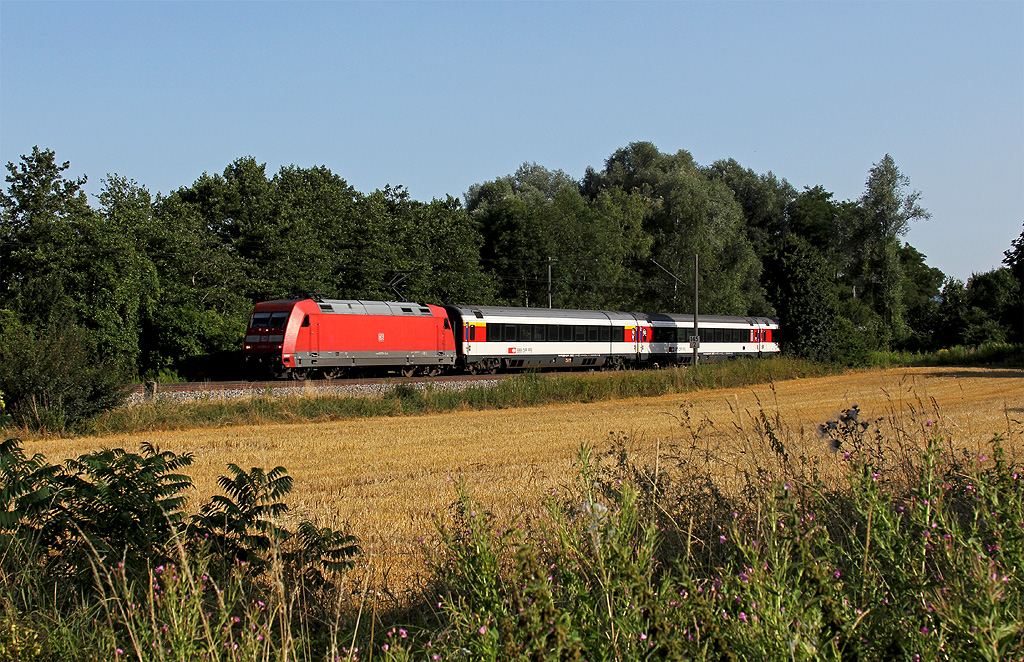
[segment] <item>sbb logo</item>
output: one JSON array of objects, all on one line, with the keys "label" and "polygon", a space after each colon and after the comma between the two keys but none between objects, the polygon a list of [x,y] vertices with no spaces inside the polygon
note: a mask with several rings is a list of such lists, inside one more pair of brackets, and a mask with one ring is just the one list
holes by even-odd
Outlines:
[{"label": "sbb logo", "polygon": [[511,347],[508,349],[508,353],[510,354],[514,354],[516,353],[516,349],[515,347]]}]

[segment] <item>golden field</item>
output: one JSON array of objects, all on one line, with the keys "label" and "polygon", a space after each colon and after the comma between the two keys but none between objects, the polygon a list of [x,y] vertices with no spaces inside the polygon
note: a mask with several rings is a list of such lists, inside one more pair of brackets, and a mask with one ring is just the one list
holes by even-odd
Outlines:
[{"label": "golden field", "polygon": [[[839,460],[818,433],[818,425],[856,403],[865,417],[882,420],[883,428],[943,435],[954,447],[978,448],[998,433],[1008,440],[1008,448],[1019,459],[1024,453],[1024,370],[955,367],[871,370],[750,387],[578,405],[563,405],[307,424],[270,425],[25,442],[26,452],[43,452],[52,462],[108,446],[136,450],[144,440],[177,453],[192,453],[195,461],[189,471],[196,485],[195,499],[204,501],[217,490],[216,479],[230,462],[245,468],[285,466],[296,483],[288,502],[294,515],[346,530],[360,540],[373,571],[393,589],[404,587],[423,563],[420,540],[433,534],[432,514],[444,515],[454,498],[454,482],[460,478],[500,518],[537,507],[539,496],[572,480],[574,460],[581,442],[605,450],[613,434],[623,433],[640,456],[653,457],[656,448],[665,455],[661,467],[671,463],[666,454],[675,445],[706,448],[725,485],[757,462],[765,464],[764,447],[758,440],[756,420],[762,409],[771,421],[781,421],[781,436],[791,456],[804,455],[827,473],[838,468]],[[691,431],[702,428],[696,443]]]}]

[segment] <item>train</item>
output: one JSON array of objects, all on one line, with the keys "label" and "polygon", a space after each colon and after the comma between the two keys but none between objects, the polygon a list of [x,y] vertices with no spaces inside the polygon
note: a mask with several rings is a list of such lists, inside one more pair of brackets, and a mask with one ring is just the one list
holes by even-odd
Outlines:
[{"label": "train", "polygon": [[609,370],[689,364],[695,343],[701,361],[778,354],[778,320],[764,317],[699,316],[696,335],[692,315],[488,306],[430,305],[411,302],[346,300],[311,297],[261,302],[255,305],[245,336],[243,351],[250,372],[268,374],[279,379],[336,378],[360,372],[385,372],[409,377],[458,373],[481,374],[534,369],[578,369]]}]

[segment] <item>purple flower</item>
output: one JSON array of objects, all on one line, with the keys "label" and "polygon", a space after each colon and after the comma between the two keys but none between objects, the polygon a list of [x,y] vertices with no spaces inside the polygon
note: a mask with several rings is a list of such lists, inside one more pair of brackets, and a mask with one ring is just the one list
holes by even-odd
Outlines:
[{"label": "purple flower", "polygon": [[740,620],[745,623],[749,620],[745,612],[740,612],[739,617]]}]

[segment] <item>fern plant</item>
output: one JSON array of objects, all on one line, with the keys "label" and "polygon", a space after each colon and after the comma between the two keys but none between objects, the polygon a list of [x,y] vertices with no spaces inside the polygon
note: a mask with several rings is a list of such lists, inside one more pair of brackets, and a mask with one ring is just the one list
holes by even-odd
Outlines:
[{"label": "fern plant", "polygon": [[211,501],[201,508],[199,515],[193,517],[188,529],[189,539],[207,544],[214,555],[229,564],[247,564],[253,572],[259,573],[267,569],[268,561],[264,555],[275,543],[280,543],[288,537],[288,532],[276,522],[288,509],[282,498],[292,490],[293,482],[284,467],[279,466],[268,472],[256,467],[246,471],[234,464],[228,464],[232,476],[219,476],[218,483],[227,494],[213,496]]}]

